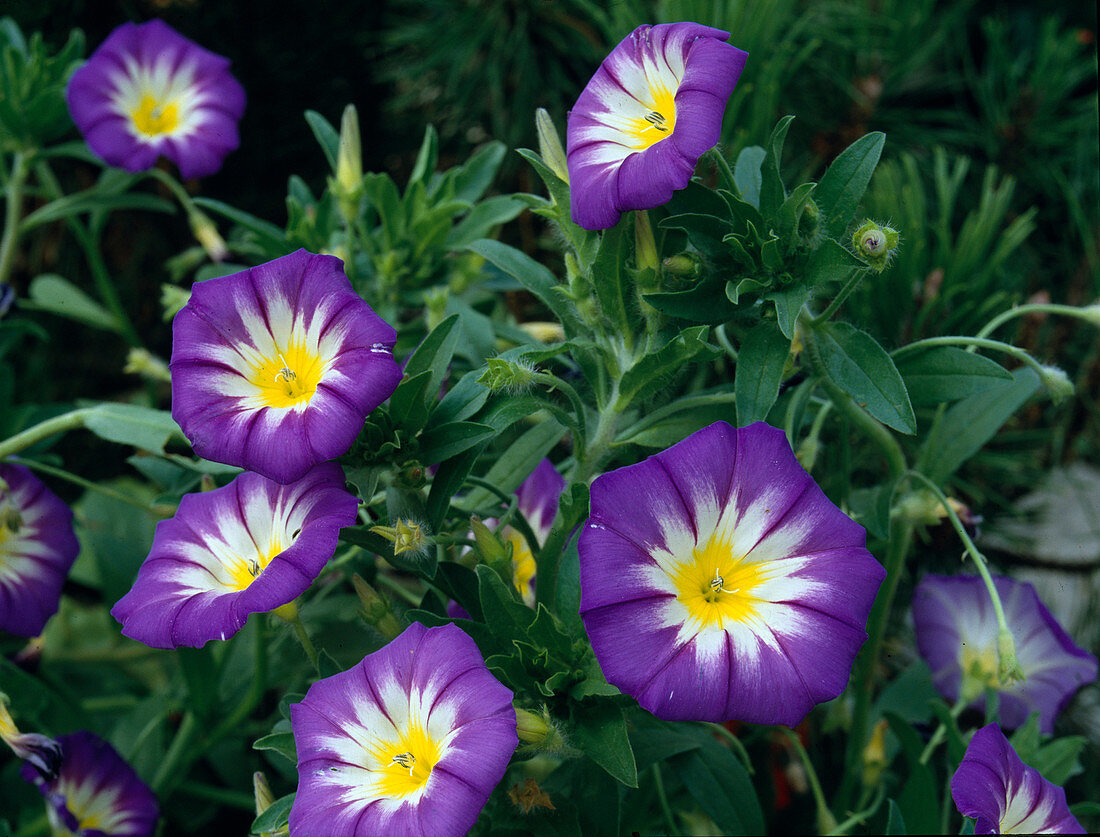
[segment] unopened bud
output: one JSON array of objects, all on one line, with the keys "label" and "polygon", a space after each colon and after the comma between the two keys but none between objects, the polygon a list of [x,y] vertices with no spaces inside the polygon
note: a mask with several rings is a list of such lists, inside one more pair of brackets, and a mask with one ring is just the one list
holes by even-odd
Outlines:
[{"label": "unopened bud", "polygon": [[477,515],[470,517],[470,525],[478,551],[486,563],[490,565],[501,565],[510,560],[510,556],[504,543],[497,536]]},{"label": "unopened bud", "polygon": [[258,771],[253,774],[253,785],[256,816],[262,815],[275,800],[274,795],[263,772]]},{"label": "unopened bud", "polygon": [[358,216],[359,204],[363,186],[362,155],[358,115],[354,105],[348,104],[342,115],[334,189],[342,214],[349,222]]},{"label": "unopened bud", "polygon": [[128,353],[123,372],[127,374],[136,374],[153,381],[170,382],[171,378],[168,365],[160,358],[154,355],[144,348],[131,348]]},{"label": "unopened bud", "polygon": [[56,778],[62,757],[62,746],[55,740],[39,733],[21,733],[15,724],[7,708],[7,696],[0,692],[0,738],[11,748],[15,755],[31,764],[46,781],[51,781]]},{"label": "unopened bud", "polygon": [[394,526],[375,526],[370,529],[371,532],[379,535],[394,544],[394,554],[398,555],[406,553],[420,553],[425,551],[430,542],[425,526],[418,522],[398,518]]},{"label": "unopened bud", "polygon": [[401,634],[405,627],[393,612],[390,602],[375,590],[363,579],[358,574],[354,574],[352,580],[353,585],[362,607],[362,616],[367,623],[373,626],[388,640],[392,640]]},{"label": "unopened bud", "polygon": [[997,639],[997,646],[999,662],[998,671],[998,679],[1001,684],[1007,685],[1017,681],[1022,681],[1026,679],[1025,675],[1021,668],[1017,657],[1014,639],[1009,629],[999,631]]},{"label": "unopened bud", "polygon": [[213,221],[204,213],[194,208],[189,214],[188,219],[194,235],[211,260],[217,262],[223,261],[229,256],[229,251],[225,241],[222,237]]},{"label": "unopened bud", "polygon": [[207,473],[203,473],[200,478],[200,492],[209,492],[215,490],[217,487],[216,483],[212,475]]},{"label": "unopened bud", "polygon": [[172,284],[162,284],[161,303],[164,312],[162,317],[166,321],[171,321],[174,317],[188,302],[190,298],[190,289],[186,289]]},{"label": "unopened bud", "polygon": [[820,209],[816,203],[812,198],[808,198],[799,223],[799,231],[805,237],[811,239],[815,238],[820,230],[820,224],[822,216]]},{"label": "unopened bud", "polygon": [[1075,393],[1075,385],[1061,368],[1051,365],[1044,365],[1040,374],[1041,380],[1051,397],[1052,401],[1056,404],[1071,396]]},{"label": "unopened bud", "polygon": [[643,270],[649,269],[657,273],[659,265],[659,259],[654,235],[647,211],[637,209],[634,213],[635,229],[635,262],[638,269]]},{"label": "unopened bud", "polygon": [[888,762],[885,746],[885,734],[889,724],[885,719],[878,721],[872,731],[871,737],[864,748],[862,756],[863,768],[863,782],[866,787],[873,788],[877,787]]},{"label": "unopened bud", "polygon": [[884,270],[896,252],[900,239],[898,231],[888,226],[881,225],[874,221],[868,219],[856,230],[852,237],[852,243],[857,253],[867,262],[869,267],[877,272]]},{"label": "unopened bud", "polygon": [[532,749],[547,752],[561,752],[564,747],[564,740],[557,726],[553,721],[544,707],[538,713],[516,707],[517,735],[521,743]]},{"label": "unopened bud", "polygon": [[529,364],[497,357],[487,359],[485,369],[476,380],[490,389],[491,393],[503,390],[518,391],[527,387],[534,381],[535,369]]},{"label": "unopened bud", "polygon": [[424,298],[426,327],[430,331],[442,322],[447,317],[447,307],[451,294],[449,288],[445,286],[436,286],[425,291]]},{"label": "unopened bud", "polygon": [[521,324],[519,328],[541,343],[562,342],[565,338],[564,330],[561,324],[553,322],[534,321]]},{"label": "unopened bud", "polygon": [[663,265],[666,272],[678,276],[687,276],[692,277],[698,275],[700,263],[697,257],[687,253],[682,253],[667,258],[663,261]]},{"label": "unopened bud", "polygon": [[540,155],[544,163],[565,183],[569,184],[569,175],[566,155],[561,143],[559,134],[548,112],[543,108],[538,108],[536,112],[536,124]]},{"label": "unopened bud", "polygon": [[[1082,308],[1082,317],[1088,322],[1095,327],[1100,328],[1100,300]],[[0,317],[3,317],[3,311],[2,296],[0,296]]]}]

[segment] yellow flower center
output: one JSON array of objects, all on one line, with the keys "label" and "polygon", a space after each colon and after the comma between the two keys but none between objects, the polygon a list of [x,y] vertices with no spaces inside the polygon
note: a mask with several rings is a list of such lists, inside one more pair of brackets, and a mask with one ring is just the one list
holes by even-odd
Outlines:
[{"label": "yellow flower center", "polygon": [[420,789],[428,780],[435,765],[441,757],[440,747],[430,736],[425,728],[420,723],[411,723],[396,741],[379,742],[370,750],[377,763],[373,768],[379,775],[378,793],[386,797],[403,797]]},{"label": "yellow flower center", "polygon": [[649,88],[649,100],[642,104],[647,109],[643,116],[629,119],[626,132],[632,141],[631,146],[636,151],[644,150],[671,135],[675,127],[676,117],[675,94],[659,82]]},{"label": "yellow flower center", "polygon": [[514,578],[514,585],[526,603],[533,605],[534,601],[534,593],[532,587],[532,581],[536,574],[536,562],[525,537],[515,528],[508,525],[502,533],[506,540],[511,543]]},{"label": "yellow flower center", "polygon": [[151,94],[145,93],[138,106],[131,114],[134,124],[138,131],[148,136],[155,136],[173,131],[177,128],[179,120],[179,112],[178,105],[174,102],[159,103]]},{"label": "yellow flower center", "polygon": [[718,534],[713,534],[703,545],[694,547],[690,560],[680,563],[672,577],[678,600],[686,606],[693,619],[703,628],[723,628],[727,621],[744,622],[755,616],[758,602],[763,601],[752,592],[768,578],[762,565],[748,561],[745,556],[734,554],[730,543]]},{"label": "yellow flower center", "polygon": [[988,688],[999,690],[1006,686],[999,680],[999,660],[995,644],[980,648],[964,643],[959,651],[959,664],[963,674],[962,689],[963,695],[970,699],[975,699]]},{"label": "yellow flower center", "polygon": [[265,406],[280,408],[291,407],[303,400],[308,401],[314,393],[321,379],[323,367],[320,357],[303,344],[291,344],[284,353],[277,351],[274,357],[269,357],[259,366],[254,367],[251,381],[259,390]]},{"label": "yellow flower center", "polygon": [[229,589],[236,590],[245,590],[259,576],[274,557],[284,551],[281,541],[276,538],[271,542],[266,553],[258,551],[254,556],[241,557],[227,568],[231,578]]}]

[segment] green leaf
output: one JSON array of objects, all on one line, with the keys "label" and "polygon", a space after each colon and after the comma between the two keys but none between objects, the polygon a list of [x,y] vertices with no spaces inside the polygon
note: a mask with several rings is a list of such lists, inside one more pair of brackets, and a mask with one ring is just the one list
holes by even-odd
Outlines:
[{"label": "green leaf", "polygon": [[843,235],[858,207],[880,157],[885,143],[885,135],[881,132],[872,132],[855,141],[835,159],[823,176],[815,193],[815,200],[825,219],[825,234],[835,239]]},{"label": "green leaf", "polygon": [[934,406],[942,402],[958,400],[1012,381],[1012,375],[1000,365],[986,357],[952,346],[940,346],[912,351],[896,352],[894,358],[899,372],[905,381],[913,406]]},{"label": "green leaf", "polygon": [[1036,751],[1028,763],[1035,768],[1049,781],[1058,786],[1063,786],[1070,778],[1083,772],[1084,768],[1080,763],[1080,757],[1088,742],[1084,736],[1074,735],[1056,739],[1045,744]]},{"label": "green leaf", "polygon": [[651,293],[643,295],[644,300],[662,313],[696,323],[715,325],[726,322],[733,317],[737,310],[726,298],[724,292],[726,280],[720,273],[714,273],[704,277],[695,287],[684,291]]},{"label": "green leaf", "polygon": [[[498,457],[483,479],[496,486],[505,494],[513,492],[535,469],[541,461],[561,439],[565,429],[561,424],[552,419],[546,419],[528,430]],[[499,501],[497,496],[486,489],[478,487],[472,490],[457,505],[464,510],[471,512]]]},{"label": "green leaf", "polygon": [[490,394],[489,389],[476,380],[477,374],[466,374],[446,394],[432,413],[429,428],[447,422],[464,420],[475,414],[486,402]]},{"label": "green leaf", "polygon": [[788,239],[797,231],[799,223],[809,200],[817,185],[813,183],[804,183],[795,188],[781,206],[778,215],[778,233],[781,239]]},{"label": "green leaf", "polygon": [[737,416],[737,425],[743,427],[766,418],[777,398],[784,368],[789,355],[791,342],[770,322],[761,322],[749,332],[739,350],[735,375],[735,385]]},{"label": "green leaf", "polygon": [[553,208],[538,211],[556,222],[576,253],[582,269],[590,265],[594,257],[598,241],[597,234],[579,227],[571,218],[569,186],[556,175],[542,160],[538,154],[528,149],[518,149],[517,152],[533,166],[543,181],[553,202]]},{"label": "green leaf", "polygon": [[295,793],[291,793],[276,800],[260,815],[253,822],[250,833],[254,836],[277,831],[287,824],[290,811],[294,803]]},{"label": "green leaf", "polygon": [[699,748],[673,757],[668,761],[700,807],[715,821],[721,832],[733,835],[765,834],[764,818],[751,779],[740,760],[726,747],[714,740],[708,731],[700,730]]},{"label": "green leaf", "polygon": [[363,182],[364,194],[377,213],[379,222],[383,229],[385,249],[391,251],[397,248],[405,231],[406,223],[406,212],[396,185],[387,174],[365,174]]},{"label": "green leaf", "polygon": [[425,463],[440,463],[457,455],[470,448],[495,436],[497,431],[489,426],[472,422],[459,421],[439,425],[420,434],[420,457]]},{"label": "green leaf", "polygon": [[253,744],[253,749],[261,751],[274,751],[285,757],[293,764],[297,764],[297,754],[294,736],[292,732],[277,732],[259,738]]},{"label": "green leaf", "polygon": [[898,807],[906,825],[917,833],[933,834],[938,832],[939,796],[934,775],[928,766],[920,763],[920,756],[924,746],[920,738],[910,724],[892,712],[885,712],[884,716],[890,725],[891,730],[900,742],[908,764],[909,775],[897,800]]},{"label": "green leaf", "polygon": [[848,280],[855,270],[864,270],[867,266],[835,240],[826,237],[812,254],[806,268],[806,284],[812,287],[834,281],[841,282]]},{"label": "green leaf", "polygon": [[786,135],[794,116],[789,115],[782,118],[775,128],[769,141],[766,153],[761,165],[760,212],[767,219],[774,219],[787,196],[780,172],[782,153]]},{"label": "green leaf", "polygon": [[818,329],[819,345],[824,366],[831,380],[852,397],[859,406],[887,426],[902,433],[911,434],[916,433],[916,421],[904,383],[889,355],[870,335],[846,323],[836,323]]},{"label": "green leaf", "polygon": [[[667,448],[699,429],[716,421],[729,419],[734,416],[736,397],[732,388],[727,385],[681,398],[650,413],[623,431],[614,443],[613,447],[629,444],[637,444],[649,447]],[[690,428],[680,436],[681,428]]]},{"label": "green leaf", "polygon": [[626,231],[630,222],[625,219],[603,233],[592,268],[592,281],[603,313],[615,329],[627,333],[632,328],[629,316],[628,303],[630,287],[626,273],[626,261],[630,245],[630,237]]},{"label": "green leaf", "polygon": [[482,256],[506,274],[514,278],[539,299],[554,313],[570,336],[583,330],[570,302],[558,290],[559,286],[555,277],[547,268],[517,249],[493,240],[483,239],[469,245],[467,249]]},{"label": "green leaf", "polygon": [[738,280],[729,280],[725,286],[725,292],[727,299],[735,305],[739,304],[741,295],[753,293],[758,293],[765,290],[770,286],[768,282],[752,277],[745,277]]},{"label": "green leaf", "polygon": [[429,402],[435,401],[451,361],[460,336],[460,329],[456,328],[460,318],[458,314],[454,314],[444,319],[426,336],[407,361],[404,369],[406,378],[413,378],[425,371],[430,371],[431,375],[425,391]]},{"label": "green leaf", "polygon": [[1029,367],[1023,367],[1012,372],[1013,381],[965,398],[950,407],[928,438],[921,455],[922,471],[940,485],[992,438],[1006,421],[1032,396],[1039,386],[1038,374]]},{"label": "green leaf", "polygon": [[62,197],[52,201],[24,217],[19,226],[20,234],[24,233],[36,226],[66,218],[81,213],[99,211],[111,211],[123,209],[171,213],[175,213],[175,205],[168,201],[153,195],[138,193],[105,194],[98,186],[87,190]]},{"label": "green leaf", "polygon": [[332,170],[335,174],[337,168],[339,145],[339,132],[319,113],[312,110],[305,110],[304,117],[321,147]]},{"label": "green leaf", "polygon": [[620,708],[612,700],[595,699],[574,704],[573,720],[575,724],[573,735],[574,742],[585,754],[617,780],[628,787],[634,788],[638,787],[637,769],[628,734],[626,721]]},{"label": "green leaf", "polygon": [[778,326],[783,335],[790,341],[794,339],[796,321],[802,308],[810,297],[810,290],[804,284],[795,284],[782,289],[774,290],[764,297],[773,301],[775,305]]},{"label": "green leaf", "polygon": [[45,274],[37,277],[32,281],[29,291],[29,295],[39,308],[66,318],[72,319],[100,329],[121,333],[121,327],[115,315],[102,306],[86,293],[65,279],[55,274]]},{"label": "green leaf", "polygon": [[429,414],[426,404],[428,388],[433,375],[432,370],[425,370],[414,376],[403,378],[390,398],[390,415],[395,424],[403,427],[411,434],[416,434],[423,426]]},{"label": "green leaf", "polygon": [[476,567],[479,586],[479,599],[485,621],[492,633],[505,643],[510,644],[517,639],[526,639],[528,630],[537,616],[534,611],[518,600],[514,588],[506,585],[495,570],[483,564]]},{"label": "green leaf", "polygon": [[165,446],[172,437],[185,440],[182,432],[169,412],[125,403],[103,402],[89,409],[84,422],[86,427],[102,439],[163,454]]},{"label": "green leaf", "polygon": [[890,835],[907,835],[904,819],[902,816],[900,808],[891,797],[888,801],[888,814],[885,834]]},{"label": "green leaf", "polygon": [[757,146],[751,146],[743,149],[738,156],[734,169],[734,179],[742,199],[759,210],[762,181],[761,168],[767,153],[763,147]]},{"label": "green leaf", "polygon": [[629,731],[631,743],[639,772],[658,762],[664,761],[682,753],[698,749],[701,741],[692,727],[661,721],[653,717],[639,716],[634,719]]},{"label": "green leaf", "polygon": [[426,190],[435,171],[438,158],[438,135],[433,125],[428,124],[425,129],[424,137],[406,187],[406,195],[408,195],[414,183],[421,183]]},{"label": "green leaf", "polygon": [[502,142],[493,140],[480,148],[460,167],[455,170],[455,199],[474,203],[480,199],[489,188],[498,171],[507,151],[506,145]]},{"label": "green leaf", "polygon": [[620,386],[620,395],[616,402],[616,409],[624,411],[635,399],[653,389],[664,378],[677,371],[689,362],[714,358],[720,351],[709,345],[705,339],[709,330],[708,326],[695,326],[683,330],[660,349],[643,357],[624,374]]},{"label": "green leaf", "polygon": [[495,196],[475,205],[457,226],[453,228],[447,237],[446,246],[451,250],[462,249],[477,240],[485,237],[497,227],[515,218],[525,207],[524,203],[510,196]]},{"label": "green leaf", "polygon": [[281,255],[289,251],[289,245],[284,231],[275,225],[221,201],[197,196],[194,200],[196,205],[222,215],[258,237],[262,247],[267,254]]}]

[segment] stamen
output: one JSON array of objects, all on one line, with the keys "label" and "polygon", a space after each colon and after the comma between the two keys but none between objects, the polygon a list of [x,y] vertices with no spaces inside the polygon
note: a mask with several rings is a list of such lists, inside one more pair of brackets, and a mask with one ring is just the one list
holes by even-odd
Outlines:
[{"label": "stamen", "polygon": [[280,359],[284,365],[275,376],[275,381],[278,382],[282,377],[286,382],[296,379],[296,373],[289,368],[289,365],[281,353],[278,353]]},{"label": "stamen", "polygon": [[[647,122],[651,123],[651,127],[663,132],[667,132],[668,130],[666,118],[656,110],[652,110],[643,117]],[[650,128],[645,128],[642,132],[650,130]]]},{"label": "stamen", "polygon": [[253,558],[248,560],[247,565],[247,569],[251,576],[255,578],[259,574],[261,570],[258,561]]},{"label": "stamen", "polygon": [[394,755],[388,766],[398,765],[409,770],[409,776],[412,778],[414,766],[416,759],[414,755],[410,752],[405,752]]},{"label": "stamen", "polygon": [[728,590],[724,588],[724,578],[719,573],[719,568],[716,567],[715,574],[715,578],[709,582],[710,589],[714,592],[736,593],[739,592],[739,588],[732,590]]}]

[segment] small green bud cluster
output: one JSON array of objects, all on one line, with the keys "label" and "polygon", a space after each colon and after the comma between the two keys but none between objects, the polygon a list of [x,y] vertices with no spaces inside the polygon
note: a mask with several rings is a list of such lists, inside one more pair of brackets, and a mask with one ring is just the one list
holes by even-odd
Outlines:
[{"label": "small green bud cluster", "polygon": [[900,239],[899,231],[871,220],[867,220],[853,233],[852,242],[857,254],[864,259],[872,270],[880,273],[886,268],[896,252]]},{"label": "small green bud cluster", "polygon": [[536,371],[532,365],[522,362],[498,358],[487,359],[485,369],[476,380],[490,389],[494,393],[503,390],[520,391],[531,385],[535,379]]},{"label": "small green bud cluster", "polygon": [[388,640],[394,639],[402,633],[406,626],[402,624],[395,614],[389,601],[375,590],[359,574],[354,574],[352,580],[353,585],[362,607],[362,615],[365,621],[374,627]]}]

